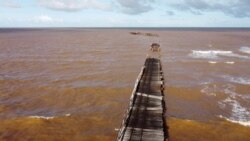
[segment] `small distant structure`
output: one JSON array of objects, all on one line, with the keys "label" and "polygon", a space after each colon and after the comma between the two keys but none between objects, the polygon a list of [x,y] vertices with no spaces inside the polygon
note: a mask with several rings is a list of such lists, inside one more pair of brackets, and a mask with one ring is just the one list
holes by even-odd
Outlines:
[{"label": "small distant structure", "polygon": [[130,32],[130,34],[135,35],[142,34],[139,32]]},{"label": "small distant structure", "polygon": [[160,45],[157,43],[152,43],[150,51],[151,50],[153,52],[160,52]]},{"label": "small distant structure", "polygon": [[146,36],[152,36],[159,37],[159,35],[158,34],[148,33],[143,34]]},{"label": "small distant structure", "polygon": [[148,49],[147,57],[154,58],[160,58],[161,57],[161,53],[160,44],[156,43],[152,43],[149,50]]},{"label": "small distant structure", "polygon": [[154,37],[159,37],[159,35],[157,34],[152,33],[148,33],[136,32],[130,32],[130,34],[135,35],[149,36]]}]

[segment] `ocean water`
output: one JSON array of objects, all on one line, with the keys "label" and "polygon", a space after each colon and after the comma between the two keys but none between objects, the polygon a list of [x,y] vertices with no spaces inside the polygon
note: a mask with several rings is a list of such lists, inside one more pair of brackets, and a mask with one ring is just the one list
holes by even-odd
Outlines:
[{"label": "ocean water", "polygon": [[[199,140],[242,140],[250,140],[250,39],[250,30],[234,29],[151,29],[143,28],[103,29],[60,28],[56,29],[0,29],[0,140],[6,141],[41,140],[116,140],[117,130],[120,126],[125,112],[129,103],[129,99],[134,86],[135,80],[145,60],[147,52],[151,43],[160,42],[162,53],[161,57],[165,78],[165,90],[167,110],[167,117],[171,141],[188,140],[192,141]],[[130,32],[158,33],[159,37],[154,37],[135,35],[131,35]]]}]

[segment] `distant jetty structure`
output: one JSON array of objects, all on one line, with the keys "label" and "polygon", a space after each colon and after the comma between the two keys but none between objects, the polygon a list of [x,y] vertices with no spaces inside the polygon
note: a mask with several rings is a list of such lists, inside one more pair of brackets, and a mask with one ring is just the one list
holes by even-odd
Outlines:
[{"label": "distant jetty structure", "polygon": [[157,34],[149,33],[135,32],[130,32],[131,35],[141,35],[146,36],[159,37],[159,35]]},{"label": "distant jetty structure", "polygon": [[160,45],[156,43],[152,43],[149,53],[147,57],[140,73],[136,81],[130,100],[129,106],[124,116],[123,122],[121,127],[118,133],[117,141],[168,141],[169,136],[168,131],[168,127],[166,121],[166,107],[164,97],[164,77],[162,69],[162,66],[160,58]]}]

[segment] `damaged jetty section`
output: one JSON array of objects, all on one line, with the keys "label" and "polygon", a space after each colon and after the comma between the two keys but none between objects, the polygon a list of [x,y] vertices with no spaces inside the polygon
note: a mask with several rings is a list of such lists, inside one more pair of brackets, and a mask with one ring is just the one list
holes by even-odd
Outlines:
[{"label": "damaged jetty section", "polygon": [[[156,57],[148,56],[142,69],[136,81],[135,85],[130,101],[129,107],[126,113],[120,130],[119,131],[117,139],[119,141],[164,141],[168,140],[168,130],[166,122],[166,116],[165,118],[166,109],[164,97],[164,78],[160,59]],[[158,44],[152,44],[150,51],[152,53],[156,52],[159,53],[159,46]]]}]

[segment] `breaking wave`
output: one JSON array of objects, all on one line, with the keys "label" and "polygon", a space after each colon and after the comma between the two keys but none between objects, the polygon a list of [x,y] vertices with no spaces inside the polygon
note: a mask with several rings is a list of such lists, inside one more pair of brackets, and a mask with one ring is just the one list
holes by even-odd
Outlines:
[{"label": "breaking wave", "polygon": [[248,56],[238,54],[234,53],[231,51],[215,50],[192,50],[192,53],[188,55],[191,56],[193,58],[211,59],[217,59],[220,57],[218,56],[230,57],[234,57],[244,59],[250,59],[250,57]]},{"label": "breaking wave", "polygon": [[250,94],[240,94],[236,92],[236,86],[230,84],[222,85],[222,86],[214,84],[206,83],[208,84],[204,84],[200,92],[208,96],[217,96],[218,93],[225,93],[226,95],[226,97],[218,102],[218,106],[224,111],[218,116],[231,122],[240,124],[246,126],[250,126],[250,110],[249,108],[244,106],[240,101],[245,101],[245,102],[250,100]]},{"label": "breaking wave", "polygon": [[[36,119],[43,119],[47,120],[54,119],[56,117],[54,116],[29,116],[29,118]],[[71,116],[71,114],[66,114],[63,116],[67,117]]]},{"label": "breaking wave", "polygon": [[214,83],[214,85],[207,85],[203,86],[202,90],[201,88],[201,93],[203,93],[207,95],[208,96],[216,96],[217,87]]},{"label": "breaking wave", "polygon": [[208,61],[208,63],[212,64],[216,64],[218,62],[214,61]]},{"label": "breaking wave", "polygon": [[245,126],[250,126],[250,121],[244,121],[246,122],[242,121],[232,120],[221,115],[219,115],[219,117],[231,122],[239,124]]},{"label": "breaking wave", "polygon": [[244,100],[249,100],[249,97],[239,94],[235,92],[235,86],[229,84],[225,86],[224,93],[228,95],[228,97],[223,100],[222,100],[218,102],[219,106],[221,109],[225,109],[227,108],[231,109],[231,113],[230,113],[229,117],[227,117],[220,115],[219,117],[223,118],[229,121],[240,124],[246,126],[250,126],[250,110],[247,108],[241,105],[242,104],[238,101],[239,99]]},{"label": "breaking wave", "polygon": [[190,55],[191,57],[196,58],[212,59],[214,59],[218,58],[218,55],[221,55],[232,54],[232,51],[228,51],[214,50],[209,50],[205,51],[199,50],[192,50],[192,53]]},{"label": "breaking wave", "polygon": [[235,62],[231,61],[228,61],[224,63],[228,64],[235,64]]},{"label": "breaking wave", "polygon": [[250,59],[250,57],[247,56],[234,53],[230,54],[225,54],[221,56],[232,57],[243,59]]},{"label": "breaking wave", "polygon": [[36,119],[45,119],[48,120],[56,118],[52,116],[51,117],[45,116],[29,116],[29,118]]},{"label": "breaking wave", "polygon": [[239,51],[241,52],[250,54],[250,47],[246,46],[244,46],[240,48]]},{"label": "breaking wave", "polygon": [[250,79],[241,77],[235,77],[228,75],[223,75],[222,78],[223,78],[230,82],[241,84],[246,85],[250,85]]}]

